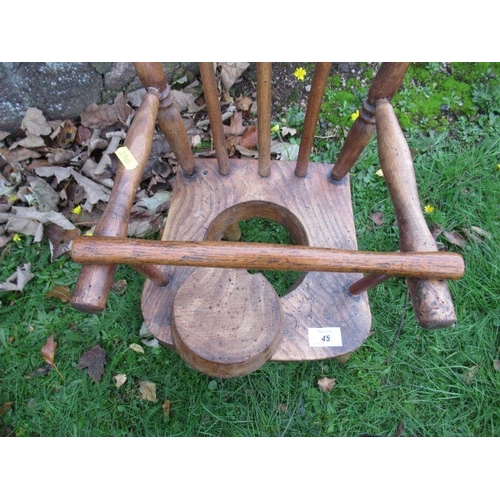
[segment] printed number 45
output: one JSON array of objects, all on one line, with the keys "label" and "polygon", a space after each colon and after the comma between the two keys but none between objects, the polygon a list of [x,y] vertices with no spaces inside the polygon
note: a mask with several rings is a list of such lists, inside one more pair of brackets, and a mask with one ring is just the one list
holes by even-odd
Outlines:
[{"label": "printed number 45", "polygon": [[329,342],[330,340],[330,335],[325,335],[320,339],[324,342]]}]

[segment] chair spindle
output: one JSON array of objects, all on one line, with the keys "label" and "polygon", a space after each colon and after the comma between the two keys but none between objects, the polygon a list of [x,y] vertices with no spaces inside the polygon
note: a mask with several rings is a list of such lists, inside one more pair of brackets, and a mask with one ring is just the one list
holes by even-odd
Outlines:
[{"label": "chair spindle", "polygon": [[[94,236],[105,236],[114,238],[127,236],[129,217],[138,187],[151,152],[154,131],[159,104],[158,92],[151,88],[144,97],[140,107],[133,120],[124,143],[138,164],[135,168],[126,169],[120,161],[117,169],[114,185],[106,208],[94,232]],[[117,268],[116,264],[95,263],[82,266],[71,300],[71,305],[80,311],[94,313],[103,311],[110,291]],[[150,273],[155,275],[155,270]]]},{"label": "chair spindle", "polygon": [[315,131],[328,77],[332,63],[316,63],[311,87],[311,91],[309,95],[304,125],[295,171],[295,175],[299,177],[306,177],[311,152],[313,144]]},{"label": "chair spindle", "polygon": [[271,172],[271,140],[270,136],[271,122],[271,79],[272,67],[271,63],[265,62],[257,63],[257,97],[258,119],[258,170],[261,177],[268,177]]},{"label": "chair spindle", "polygon": [[152,87],[158,90],[160,94],[160,103],[157,118],[159,127],[170,145],[185,175],[190,177],[195,174],[195,161],[181,115],[173,103],[173,98],[171,94],[171,90],[166,79],[161,63],[143,62],[138,63],[134,63],[136,71],[142,84],[147,88]]},{"label": "chair spindle", "polygon": [[358,118],[354,122],[347,136],[338,158],[332,170],[331,175],[332,179],[339,182],[349,171],[354,165],[363,151],[370,141],[375,130],[375,110],[374,108],[376,100],[384,97],[390,100],[398,90],[403,80],[410,63],[382,63],[376,74],[369,90],[367,99],[364,102]]},{"label": "chair spindle", "polygon": [[219,173],[222,175],[228,175],[230,170],[223,125],[214,68],[214,64],[210,62],[200,62],[199,66],[207,109],[216,155],[218,161]]}]

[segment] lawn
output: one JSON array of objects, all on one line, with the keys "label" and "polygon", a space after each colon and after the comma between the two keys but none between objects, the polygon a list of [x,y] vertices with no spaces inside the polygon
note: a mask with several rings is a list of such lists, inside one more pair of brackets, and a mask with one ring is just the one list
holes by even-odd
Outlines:
[{"label": "lawn", "polygon": [[[456,327],[425,331],[417,325],[403,279],[392,279],[369,291],[373,334],[345,365],[334,360],[283,364],[269,363],[247,376],[233,379],[217,379],[198,373],[185,364],[175,352],[145,342],[140,306],[143,279],[130,269],[120,265],[116,278],[120,285],[111,293],[106,311],[98,315],[86,315],[69,307],[65,290],[73,288],[80,268],[66,253],[52,261],[47,239],[35,244],[32,237],[21,235],[1,249],[0,283],[5,282],[22,265],[29,263],[34,277],[21,292],[0,290],[0,430],[3,436],[259,436],[298,436],[346,437],[366,435],[388,436],[459,436],[494,437],[500,435],[500,256],[498,250],[500,234],[500,63],[416,63],[411,68],[393,103],[411,149],[425,218],[436,235],[438,244],[465,257],[466,276],[449,284],[457,315]],[[376,144],[373,140],[350,174],[359,249],[398,250],[398,237],[393,208],[378,163]],[[344,136],[367,91],[365,82],[373,77],[373,65],[360,65],[352,75],[337,73],[331,75],[321,111],[312,160],[335,162]],[[294,128],[298,133],[280,137],[291,144],[298,143],[304,118],[302,105],[288,102],[273,115],[274,137],[283,133],[283,127]],[[246,241],[270,241],[269,233],[284,243],[288,235],[260,219],[242,228]],[[97,383],[79,363],[83,355],[97,345],[105,351],[104,371]],[[51,334],[57,343],[51,369],[40,352]],[[275,273],[269,278],[281,294],[295,277]],[[305,65],[306,79],[293,81],[297,92],[301,96],[312,75],[311,65]],[[321,392],[317,381],[325,377],[336,380],[332,391]]]}]

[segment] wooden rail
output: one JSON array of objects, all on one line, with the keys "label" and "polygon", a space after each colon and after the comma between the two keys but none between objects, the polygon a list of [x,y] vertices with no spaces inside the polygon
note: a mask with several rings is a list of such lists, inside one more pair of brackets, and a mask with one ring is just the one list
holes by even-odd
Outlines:
[{"label": "wooden rail", "polygon": [[272,270],[369,273],[379,273],[409,277],[443,279],[458,279],[464,274],[464,262],[459,254],[444,252],[388,252],[384,253],[318,248],[295,245],[279,245],[256,243],[200,241],[193,242],[163,241],[152,241],[121,238],[79,237],[74,240],[71,254],[74,261],[86,263],[93,262],[121,264],[159,264],[163,265]]}]

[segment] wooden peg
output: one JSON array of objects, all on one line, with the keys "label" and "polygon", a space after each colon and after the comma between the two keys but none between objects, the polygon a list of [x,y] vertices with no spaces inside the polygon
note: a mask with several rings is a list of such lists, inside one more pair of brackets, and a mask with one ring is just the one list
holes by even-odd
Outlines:
[{"label": "wooden peg", "polygon": [[[156,116],[159,103],[158,97],[153,93],[148,92],[144,97],[142,103],[133,120],[124,143],[131,155],[137,162],[136,166],[127,165],[127,169],[121,161],[116,172],[114,185],[106,208],[94,232],[95,236],[120,237],[125,237],[127,233],[129,217],[136,193],[151,151]],[[83,266],[78,279],[70,302],[72,306],[83,312],[96,313],[103,311],[112,285],[117,266],[113,264],[95,263]]]},{"label": "wooden peg", "polygon": [[[378,149],[382,169],[394,207],[398,224],[401,252],[433,251],[439,254],[436,243],[429,230],[422,211],[418,194],[417,184],[410,151],[391,104],[387,99],[379,99],[376,104],[376,118]],[[418,323],[425,328],[439,328],[451,326],[457,321],[450,293],[446,282],[434,279],[413,279],[407,278],[407,283]]]}]

